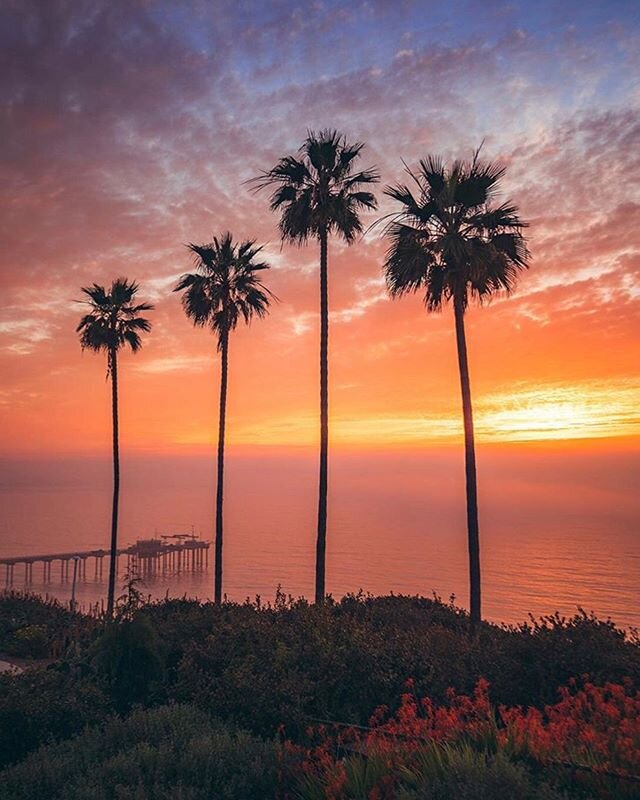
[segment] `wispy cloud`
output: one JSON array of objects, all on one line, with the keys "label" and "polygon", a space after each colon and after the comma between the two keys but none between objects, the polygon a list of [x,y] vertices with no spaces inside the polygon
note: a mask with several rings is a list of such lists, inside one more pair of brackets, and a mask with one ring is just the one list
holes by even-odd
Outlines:
[{"label": "wispy cloud", "polygon": [[210,367],[212,362],[211,358],[203,356],[197,356],[175,355],[150,359],[135,365],[136,371],[149,374],[157,374],[179,372],[198,372],[206,368]]},{"label": "wispy cloud", "polygon": [[23,320],[0,321],[0,348],[15,355],[27,355],[33,351],[38,344],[50,340],[52,335],[52,327],[47,321],[36,319],[21,319]]},{"label": "wispy cloud", "polygon": [[[423,2],[313,3],[302,10],[291,0],[243,5],[221,0],[212,15],[196,3],[185,10],[172,3],[51,2],[0,3],[0,42],[10,68],[0,71],[0,89],[6,101],[0,160],[0,295],[4,310],[0,332],[0,366],[7,391],[19,385],[40,394],[31,416],[6,413],[3,422],[20,447],[55,406],[60,438],[67,437],[90,390],[75,375],[90,375],[74,334],[81,286],[125,275],[140,281],[140,297],[156,305],[144,351],[132,363],[127,392],[142,397],[150,375],[158,386],[190,373],[190,416],[208,418],[209,362],[171,290],[178,275],[191,267],[184,242],[204,242],[223,230],[266,244],[264,255],[274,268],[264,278],[282,302],[262,321],[234,337],[235,424],[266,431],[276,418],[301,419],[317,402],[318,246],[281,246],[277,221],[265,194],[253,195],[244,183],[287,153],[295,153],[308,128],[335,126],[366,145],[362,166],[378,165],[384,185],[401,178],[403,167],[434,151],[448,158],[468,153],[484,138],[484,153],[508,166],[503,193],[517,202],[528,221],[533,264],[513,295],[469,316],[469,347],[475,386],[502,385],[512,379],[586,387],[587,379],[608,382],[626,398],[617,378],[637,372],[640,278],[640,101],[637,85],[638,21],[634,2],[608,3],[488,4],[482,15],[461,13],[447,4],[432,8],[425,27]],[[331,387],[354,386],[334,409],[337,436],[442,436],[460,428],[451,312],[427,316],[420,296],[387,303],[380,272],[386,244],[373,233],[349,247],[333,236],[330,249]],[[553,415],[553,402],[521,397],[522,406],[486,407],[477,395],[479,432],[504,426],[508,436],[527,435],[526,414]],[[591,410],[599,420],[606,404],[591,393]],[[378,189],[381,215],[393,206]],[[634,423],[619,421],[621,436]],[[572,398],[577,419],[582,401]],[[166,426],[176,416],[165,409]]]}]

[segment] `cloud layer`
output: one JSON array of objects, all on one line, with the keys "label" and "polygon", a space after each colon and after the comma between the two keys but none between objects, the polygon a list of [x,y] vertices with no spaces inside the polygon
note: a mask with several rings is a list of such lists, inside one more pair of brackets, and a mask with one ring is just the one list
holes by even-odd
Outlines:
[{"label": "cloud layer", "polygon": [[[8,451],[101,448],[108,439],[108,412],[103,363],[79,352],[74,330],[80,286],[124,274],[141,281],[142,293],[158,305],[146,350],[125,366],[122,433],[132,447],[165,449],[213,439],[217,366],[214,342],[204,332],[191,330],[170,287],[190,263],[183,243],[205,241],[222,229],[266,243],[271,285],[281,299],[269,319],[235,335],[232,348],[230,441],[245,441],[244,430],[262,430],[256,440],[287,441],[290,420],[315,418],[317,399],[317,280],[315,248],[281,248],[265,197],[252,195],[242,182],[298,146],[309,127],[335,126],[368,145],[363,160],[377,165],[388,183],[425,153],[466,154],[483,139],[485,152],[509,166],[505,188],[529,221],[533,265],[515,295],[469,315],[474,387],[478,398],[509,394],[508,386],[580,386],[625,385],[637,375],[640,279],[640,155],[639,31],[635,3],[455,3],[443,10],[439,4],[368,2],[185,3],[15,0],[0,10],[1,91],[0,272],[0,364],[4,377],[1,407]],[[385,298],[379,275],[384,245],[374,232],[350,249],[333,243],[331,254],[332,362],[332,414],[366,433],[376,419],[449,418],[458,401],[450,314],[427,318],[419,299],[392,302]]]}]

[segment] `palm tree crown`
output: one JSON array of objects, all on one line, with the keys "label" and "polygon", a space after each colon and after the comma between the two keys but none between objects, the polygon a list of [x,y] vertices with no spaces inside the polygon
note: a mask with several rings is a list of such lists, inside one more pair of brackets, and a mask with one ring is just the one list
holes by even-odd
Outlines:
[{"label": "palm tree crown", "polygon": [[350,244],[363,229],[357,213],[364,209],[374,209],[378,206],[374,194],[361,188],[380,180],[376,169],[354,171],[354,165],[364,146],[362,143],[347,144],[346,138],[333,129],[318,132],[309,131],[306,139],[298,152],[298,157],[290,155],[280,159],[276,165],[253,181],[257,190],[267,187],[275,186],[271,199],[271,210],[282,212],[279,224],[282,238],[301,244],[311,237],[318,237],[323,231],[328,234],[337,233]]},{"label": "palm tree crown", "polygon": [[214,237],[212,243],[205,245],[188,244],[189,249],[194,253],[197,272],[183,274],[173,291],[184,291],[182,302],[185,312],[196,326],[208,326],[218,335],[218,345],[220,349],[224,337],[237,326],[241,317],[248,324],[254,316],[263,317],[267,314],[270,298],[274,296],[262,283],[258,272],[269,268],[267,263],[255,260],[262,247],[257,247],[251,239],[235,245],[231,232],[227,232],[219,238]]},{"label": "palm tree crown", "polygon": [[481,302],[500,290],[511,291],[515,284],[518,272],[528,266],[529,255],[521,230],[527,226],[518,216],[518,208],[508,201],[498,205],[491,205],[505,169],[491,163],[481,164],[477,152],[471,162],[455,161],[448,170],[438,157],[431,156],[420,161],[418,172],[406,168],[418,191],[402,184],[386,188],[384,193],[401,203],[403,209],[393,216],[385,231],[390,240],[384,267],[389,291],[394,296],[423,289],[428,310],[438,311],[446,300],[452,299],[465,309],[472,297]]},{"label": "palm tree crown", "polygon": [[134,299],[139,287],[135,281],[129,281],[125,278],[119,278],[113,281],[109,290],[95,283],[90,287],[82,288],[82,292],[87,296],[91,311],[82,317],[76,329],[80,336],[80,342],[83,349],[89,349],[97,352],[106,351],[108,355],[108,368],[112,367],[111,360],[112,354],[127,344],[136,353],[142,346],[140,334],[150,331],[151,325],[147,319],[138,315],[142,312],[152,310],[153,306],[148,303],[134,304]]}]

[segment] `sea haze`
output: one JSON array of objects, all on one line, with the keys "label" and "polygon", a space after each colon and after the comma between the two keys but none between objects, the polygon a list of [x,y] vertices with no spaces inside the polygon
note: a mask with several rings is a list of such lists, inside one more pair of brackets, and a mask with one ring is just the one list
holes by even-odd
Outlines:
[{"label": "sea haze", "polygon": [[[500,622],[519,622],[530,614],[573,613],[579,607],[609,617],[622,626],[640,626],[638,591],[640,583],[640,495],[640,459],[637,447],[513,446],[479,448],[480,512],[485,617]],[[361,453],[335,452],[331,457],[327,587],[336,596],[355,591],[454,595],[460,604],[468,602],[463,464],[460,447],[435,449]],[[235,601],[258,595],[272,600],[278,585],[293,595],[313,596],[316,496],[316,457],[312,451],[231,452],[226,463],[224,592]],[[62,458],[53,460],[5,459],[0,463],[0,557],[108,547],[110,511],[110,463],[108,458]],[[212,456],[144,456],[123,454],[120,542],[128,545],[138,538],[192,531],[212,540],[214,465]],[[210,597],[212,585],[212,552],[208,572],[167,575],[145,582],[147,594]],[[35,566],[33,590],[67,599],[71,588],[57,579],[43,585],[41,567]],[[103,596],[106,588],[94,580],[91,564],[77,594],[85,605]],[[22,572],[16,567],[16,586],[24,586]]]}]

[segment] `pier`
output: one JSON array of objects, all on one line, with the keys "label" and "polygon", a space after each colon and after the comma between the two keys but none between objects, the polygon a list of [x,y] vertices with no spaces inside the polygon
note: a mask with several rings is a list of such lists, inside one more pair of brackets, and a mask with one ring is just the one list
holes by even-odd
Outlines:
[{"label": "pier", "polygon": [[[120,561],[126,559],[126,573],[147,578],[157,575],[203,570],[207,567],[210,542],[201,540],[191,534],[176,534],[157,538],[137,540],[135,545],[117,549],[116,566],[116,575],[121,567]],[[96,549],[61,553],[0,558],[0,566],[5,566],[5,589],[15,587],[17,579],[27,585],[34,583],[34,566],[41,574],[43,584],[51,584],[55,578],[62,583],[68,582],[73,573],[74,562],[77,562],[77,580],[86,581],[91,576],[95,582],[102,580],[104,572],[104,559],[110,558],[110,549]]]}]

